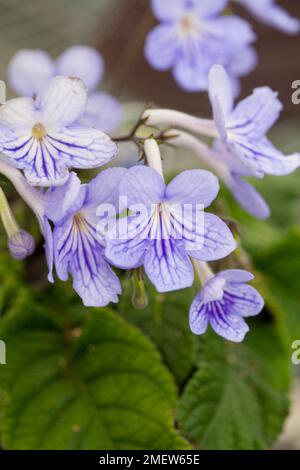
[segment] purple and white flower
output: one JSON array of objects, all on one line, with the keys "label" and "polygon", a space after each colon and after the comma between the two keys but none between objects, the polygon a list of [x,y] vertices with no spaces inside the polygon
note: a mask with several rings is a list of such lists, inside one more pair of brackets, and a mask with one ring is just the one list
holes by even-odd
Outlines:
[{"label": "purple and white flower", "polygon": [[291,173],[299,166],[299,154],[285,156],[267,139],[266,134],[277,120],[282,109],[282,103],[277,99],[277,94],[268,87],[256,88],[251,96],[241,101],[235,108],[230,80],[224,68],[220,65],[214,65],[210,71],[209,78],[209,94],[212,106],[215,123],[222,143],[226,146],[226,150],[235,156],[238,165],[242,165],[243,170],[254,176],[262,177],[266,174],[279,176]]},{"label": "purple and white flower", "polygon": [[100,218],[97,214],[98,207],[102,204],[118,207],[118,191],[120,180],[126,171],[122,168],[112,168],[102,172],[88,184],[81,185],[77,176],[72,172],[65,185],[49,191],[44,197],[45,210],[46,216],[54,223],[53,238],[53,244],[54,262],[57,274],[61,280],[66,281],[70,273],[73,278],[73,287],[80,296],[85,306],[104,306],[111,302],[118,302],[118,296],[121,292],[121,286],[118,278],[111,268],[105,257],[105,234],[97,229]]},{"label": "purple and white flower", "polygon": [[194,279],[194,271],[190,257],[206,261],[219,259],[225,257],[236,248],[236,243],[230,231],[225,223],[215,215],[205,212],[201,209],[208,207],[218,194],[219,187],[217,178],[209,172],[202,170],[185,171],[177,176],[166,186],[162,177],[156,170],[145,166],[135,166],[126,172],[120,183],[120,196],[129,211],[129,216],[120,218],[117,223],[117,230],[113,230],[113,235],[108,234],[105,254],[108,260],[117,267],[124,269],[130,269],[144,266],[146,274],[159,292],[166,292],[191,286]]},{"label": "purple and white flower", "polygon": [[162,71],[172,69],[175,80],[185,90],[193,92],[207,90],[208,84],[208,73],[211,66],[216,63],[223,64],[232,79],[236,93],[240,90],[238,78],[249,73],[255,67],[257,60],[255,51],[249,46],[255,40],[255,36],[249,24],[235,15],[220,16],[229,0],[173,0],[169,2],[162,0],[152,0],[152,8],[155,16],[161,23],[150,32],[146,40],[145,51],[146,58],[155,69]]},{"label": "purple and white flower", "polygon": [[300,20],[291,16],[286,10],[276,3],[276,0],[238,0],[238,3],[242,5],[254,16],[259,20],[268,25],[276,28],[288,34],[293,35],[300,33]]},{"label": "purple and white flower", "polygon": [[117,147],[106,134],[94,128],[80,126],[76,123],[84,111],[87,103],[87,92],[84,84],[80,79],[57,76],[49,81],[47,86],[34,98],[17,98],[6,102],[0,109],[0,151],[18,168],[23,170],[26,177],[31,185],[42,186],[61,185],[68,179],[68,168],[95,168],[110,162],[117,153]]},{"label": "purple and white flower", "polygon": [[246,283],[250,281],[254,278],[252,274],[246,271],[240,270],[225,270],[206,280],[201,291],[195,298],[191,306],[189,315],[190,321],[190,327],[193,333],[200,336],[206,332],[209,324],[217,334],[228,340],[235,342],[242,342],[249,328],[244,318],[254,316],[260,313],[264,305],[263,299],[256,289]]},{"label": "purple and white flower", "polygon": [[77,124],[95,127],[109,133],[118,127],[121,121],[122,115],[122,107],[119,101],[114,97],[108,93],[95,91],[102,81],[104,73],[104,63],[101,54],[95,49],[87,46],[77,45],[67,49],[55,60],[45,51],[37,49],[23,49],[18,51],[12,58],[9,64],[8,71],[8,76],[10,85],[19,95],[31,97],[43,91],[50,79],[58,75],[80,78],[85,84],[88,89],[89,95],[86,110],[78,119]]}]

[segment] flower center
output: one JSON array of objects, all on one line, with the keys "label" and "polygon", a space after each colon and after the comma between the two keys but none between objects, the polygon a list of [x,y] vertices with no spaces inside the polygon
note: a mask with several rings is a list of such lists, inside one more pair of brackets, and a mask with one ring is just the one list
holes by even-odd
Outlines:
[{"label": "flower center", "polygon": [[45,129],[43,125],[44,124],[38,123],[34,125],[32,129],[32,135],[35,139],[42,140],[46,133]]},{"label": "flower center", "polygon": [[187,13],[189,14],[184,15],[181,20],[179,24],[179,26],[180,32],[183,37],[185,37],[197,34],[199,30],[199,26],[197,20],[192,13]]},{"label": "flower center", "polygon": [[222,300],[224,293],[224,287],[226,282],[224,278],[215,277],[213,278],[207,282],[204,288],[204,300],[206,303],[209,302],[219,301]]},{"label": "flower center", "polygon": [[82,213],[79,212],[74,215],[73,222],[76,229],[80,231],[87,231],[87,226],[84,218],[82,214]]}]

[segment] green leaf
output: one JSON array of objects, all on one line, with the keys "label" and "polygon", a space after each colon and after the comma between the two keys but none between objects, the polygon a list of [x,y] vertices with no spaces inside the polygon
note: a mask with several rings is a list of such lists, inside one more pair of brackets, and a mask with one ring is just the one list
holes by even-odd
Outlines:
[{"label": "green leaf", "polygon": [[7,344],[7,365],[0,368],[0,403],[2,396],[0,433],[3,447],[7,449],[180,449],[187,448],[187,443],[178,434],[173,425],[173,411],[176,405],[176,390],[170,374],[162,364],[159,354],[149,340],[137,329],[109,310],[94,309],[89,313],[80,306],[74,314],[76,325],[70,322],[73,312],[48,311],[39,305],[29,303],[25,300],[0,322],[0,336]]},{"label": "green leaf", "polygon": [[256,268],[260,270],[264,275],[266,279],[273,297],[278,306],[283,310],[286,323],[290,332],[291,340],[300,338],[300,239],[300,228],[293,228],[279,241],[270,245],[263,250],[259,250],[253,254],[253,258]]},{"label": "green leaf", "polygon": [[281,430],[288,408],[287,392],[290,384],[290,363],[285,343],[273,323],[262,317],[252,321],[252,328],[245,343],[237,345],[223,340],[212,332],[200,339],[199,362],[199,369],[188,383],[180,400],[178,412],[178,420],[186,436],[201,449],[239,450],[266,449],[270,447]]},{"label": "green leaf", "polygon": [[183,291],[171,292],[167,294],[159,294],[149,282],[145,285],[149,301],[148,306],[142,310],[134,308],[131,301],[132,287],[130,280],[123,283],[123,291],[118,308],[121,315],[129,321],[137,326],[155,342],[166,364],[175,377],[178,384],[182,384],[186,380],[194,366],[195,360],[195,336],[190,332],[188,317],[189,308],[195,294],[194,289],[187,289]]}]

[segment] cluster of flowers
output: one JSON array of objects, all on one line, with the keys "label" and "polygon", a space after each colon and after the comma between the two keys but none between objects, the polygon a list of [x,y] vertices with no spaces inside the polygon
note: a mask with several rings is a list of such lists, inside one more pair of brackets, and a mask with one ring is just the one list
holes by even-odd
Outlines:
[{"label": "cluster of flowers", "polygon": [[276,0],[173,0],[169,2],[165,0],[152,0],[152,9],[155,16],[160,23],[147,36],[145,47],[145,55],[150,64],[157,70],[162,71],[172,69],[173,75],[178,84],[184,89],[191,92],[203,91],[208,89],[208,72],[211,66],[217,63],[224,66],[231,80],[235,96],[240,92],[239,78],[251,72],[257,64],[257,55],[253,46],[256,36],[248,22],[235,15],[230,13],[230,4],[236,3],[244,7],[258,19],[271,26],[275,27],[288,34],[296,34],[300,32],[300,21],[291,17],[283,8],[276,4]]},{"label": "cluster of flowers", "polygon": [[[226,257],[235,250],[237,243],[225,222],[215,215],[204,211],[217,196],[219,189],[218,177],[228,186],[239,203],[248,211],[260,218],[265,218],[269,213],[268,207],[259,194],[242,177],[251,176],[262,177],[266,174],[281,175],[288,174],[300,166],[299,154],[285,156],[264,136],[279,116],[281,105],[275,93],[266,87],[256,89],[253,94],[234,107],[231,79],[221,65],[214,65],[209,74],[209,92],[214,120],[205,120],[172,110],[147,109],[138,122],[149,126],[149,138],[140,139],[146,162],[129,169],[115,167],[103,170],[87,184],[82,184],[77,174],[69,169],[98,168],[110,162],[118,153],[116,142],[102,131],[81,121],[88,103],[88,91],[82,79],[53,74],[35,88],[28,74],[27,85],[34,96],[11,99],[0,107],[0,172],[10,179],[21,196],[36,214],[45,240],[46,257],[49,269],[49,281],[53,282],[53,265],[59,278],[65,282],[71,273],[74,288],[86,306],[104,306],[111,302],[117,302],[122,286],[112,267],[137,272],[143,270],[159,292],[167,292],[192,286],[195,274],[202,284],[202,289],[193,302],[190,311],[190,327],[195,334],[203,334],[210,324],[217,333],[231,341],[242,341],[248,329],[244,318],[258,314],[263,306],[263,299],[253,287],[247,284],[253,277],[249,272],[237,269],[222,271],[215,275],[207,263]],[[158,140],[153,137],[153,126],[160,127],[159,142],[170,141],[177,147],[185,147],[196,153],[211,171],[198,169],[182,172],[166,186]],[[5,196],[1,191],[0,198],[1,216],[8,234],[11,254],[18,259],[22,259],[33,252],[34,246],[33,237],[19,228],[8,206]],[[99,78],[99,65],[93,69],[90,61],[90,68],[85,78],[94,84]],[[214,142],[211,148],[202,142],[195,134],[212,137]],[[119,215],[114,219],[113,230],[107,230],[112,212]],[[17,75],[13,74],[15,63],[10,71],[16,85]],[[83,61],[83,49],[79,54]]]}]

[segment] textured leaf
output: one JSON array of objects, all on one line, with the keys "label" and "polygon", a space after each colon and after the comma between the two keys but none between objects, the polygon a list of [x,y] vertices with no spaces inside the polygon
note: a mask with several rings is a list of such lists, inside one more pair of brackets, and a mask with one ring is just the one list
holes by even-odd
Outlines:
[{"label": "textured leaf", "polygon": [[189,308],[195,294],[194,289],[187,289],[183,291],[171,292],[167,294],[159,294],[148,282],[146,288],[149,300],[149,304],[145,309],[141,310],[134,308],[131,300],[132,290],[131,281],[126,281],[123,285],[124,290],[119,303],[118,309],[122,316],[140,328],[154,341],[161,353],[168,367],[174,375],[179,384],[183,383],[191,372],[195,362],[195,336],[190,332],[188,317]]},{"label": "textured leaf", "polygon": [[[31,308],[26,300],[22,305],[15,306],[15,311],[5,316],[0,325],[0,336],[7,344],[7,365],[0,368],[0,403],[2,398],[1,435],[3,448],[8,449],[182,449],[188,445],[174,430],[172,413],[176,404],[176,392],[171,376],[161,363],[160,357],[151,343],[142,333],[115,314],[106,310],[94,310],[84,315],[74,312],[78,325],[68,324],[73,312],[63,316],[64,320],[56,313],[45,312],[40,306]],[[87,312],[82,307],[80,312]]]},{"label": "textured leaf", "polygon": [[252,329],[245,344],[238,345],[224,341],[211,332],[200,340],[199,363],[199,369],[194,375],[186,387],[180,401],[178,413],[178,420],[185,433],[192,442],[201,449],[230,449],[234,450],[261,449],[269,448],[282,428],[283,421],[287,413],[288,405],[286,396],[290,380],[290,368],[287,350],[273,324],[267,322],[263,324],[262,319],[252,322]]}]

